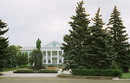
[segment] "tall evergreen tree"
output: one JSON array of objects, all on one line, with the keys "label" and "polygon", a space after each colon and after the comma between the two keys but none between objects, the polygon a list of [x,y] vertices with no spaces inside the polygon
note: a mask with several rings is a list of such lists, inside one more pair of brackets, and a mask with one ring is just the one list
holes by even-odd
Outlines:
[{"label": "tall evergreen tree", "polygon": [[82,68],[85,66],[82,64],[85,64],[83,60],[83,57],[85,53],[84,54],[84,49],[82,49],[84,46],[85,41],[84,40],[86,36],[84,35],[88,33],[87,30],[88,26],[90,22],[90,19],[89,21],[88,16],[90,15],[86,14],[85,8],[83,6],[84,2],[82,1],[78,3],[77,2],[78,6],[76,8],[76,15],[71,17],[72,21],[70,22],[69,23],[72,28],[70,31],[69,29],[70,33],[70,34],[64,36],[64,41],[62,49],[64,50],[64,63],[66,64],[66,68],[69,69],[69,68],[74,69]]},{"label": "tall evergreen tree", "polygon": [[88,41],[89,41],[89,45],[85,46],[87,47],[86,52],[87,53],[85,60],[86,58],[86,68],[99,69],[110,69],[112,66],[112,62],[114,58],[113,55],[116,54],[111,51],[113,51],[112,46],[109,44],[108,39],[109,41],[109,36],[107,34],[105,29],[103,29],[103,26],[104,24],[101,17],[103,15],[100,15],[100,7],[95,15],[96,16],[92,19],[94,22],[93,26],[89,28],[91,33],[91,34]]},{"label": "tall evergreen tree", "polygon": [[127,33],[126,35],[126,31],[125,28],[127,27],[124,27],[123,22],[120,16],[120,12],[118,10],[116,6],[115,5],[113,12],[112,11],[111,16],[109,20],[108,26],[109,32],[112,38],[111,39],[111,43],[115,49],[115,52],[117,52],[117,57],[116,62],[120,69],[121,68],[124,72],[128,72],[128,68],[129,70],[128,65],[128,61],[129,47],[130,46],[128,42],[127,43],[128,37]]},{"label": "tall evergreen tree", "polygon": [[8,30],[7,28],[6,30],[7,24],[1,21],[3,20],[0,20],[0,21],[0,69],[1,71],[3,67],[4,68],[6,61],[7,56],[8,58],[8,38],[4,38],[3,36]]}]

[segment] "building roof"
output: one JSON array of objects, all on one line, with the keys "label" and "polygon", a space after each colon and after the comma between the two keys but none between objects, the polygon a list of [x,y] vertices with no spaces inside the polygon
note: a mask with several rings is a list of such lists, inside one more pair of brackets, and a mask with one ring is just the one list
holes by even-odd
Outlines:
[{"label": "building roof", "polygon": [[27,46],[20,49],[22,51],[28,50],[32,50],[36,48],[35,46]]},{"label": "building roof", "polygon": [[51,42],[48,44],[42,47],[61,47],[63,45],[55,41],[54,41],[52,42]]},{"label": "building roof", "polygon": [[[62,44],[59,43],[55,41],[51,42],[48,44],[40,48],[43,49],[55,49],[59,48],[59,50],[61,46],[62,48]],[[37,48],[34,46],[28,46],[26,47],[21,48],[21,51],[27,51],[32,50]]]}]

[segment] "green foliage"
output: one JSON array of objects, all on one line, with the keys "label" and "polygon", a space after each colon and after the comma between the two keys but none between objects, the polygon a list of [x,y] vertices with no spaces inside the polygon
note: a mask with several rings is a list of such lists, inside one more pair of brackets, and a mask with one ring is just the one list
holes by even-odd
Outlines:
[{"label": "green foliage", "polygon": [[88,69],[84,70],[78,69],[73,69],[72,72],[73,75],[77,75],[88,76],[99,76],[100,75],[100,71],[95,69]]},{"label": "green foliage", "polygon": [[130,79],[130,72],[128,73],[123,73],[122,77],[120,78],[126,79]]},{"label": "green foliage", "polygon": [[18,66],[25,65],[29,64],[28,63],[28,54],[26,53],[19,52],[17,56],[16,57],[16,61]]},{"label": "green foliage", "polygon": [[77,75],[86,76],[108,76],[121,77],[122,75],[122,71],[117,69],[108,69],[104,70],[106,69],[102,70],[90,69],[80,70],[82,69],[73,69],[72,72],[73,75]]},{"label": "green foliage", "polygon": [[13,72],[16,73],[57,73],[57,70],[54,70],[42,69],[38,71],[34,71],[30,69],[19,69]]},{"label": "green foliage", "polygon": [[90,27],[89,30],[91,34],[90,34],[89,38],[86,38],[86,39],[89,43],[90,44],[86,45],[86,49],[85,53],[87,53],[86,56],[83,57],[86,59],[86,68],[89,69],[87,68],[94,69],[110,69],[112,65],[112,62],[115,58],[115,53],[113,51],[112,45],[109,44],[109,38],[110,38],[108,34],[107,34],[105,29],[103,29],[103,26],[104,24],[101,18],[100,12],[100,8],[99,8],[93,19],[94,23],[93,26]]},{"label": "green foliage", "polygon": [[21,69],[14,71],[14,73],[33,73],[33,70],[29,69]]},{"label": "green foliage", "polygon": [[101,17],[100,13],[100,9],[98,9],[97,13],[96,13],[94,18],[92,19],[94,22],[92,26],[91,27],[89,26],[90,22],[90,21],[88,18],[88,16],[90,15],[86,14],[85,9],[83,6],[83,1],[79,2],[77,7],[76,8],[76,15],[71,17],[72,21],[70,22],[69,23],[72,28],[73,29],[69,30],[70,34],[64,36],[64,40],[63,47],[60,48],[65,51],[63,55],[64,59],[65,66],[66,65],[65,69],[113,69],[120,69],[124,72],[128,72],[129,66],[130,66],[129,61],[130,63],[130,58],[129,53],[130,55],[130,48],[129,50],[130,45],[128,42],[128,34],[126,34],[126,31],[121,18],[120,17],[120,13],[117,9],[116,6],[114,9],[111,15],[111,17],[108,24],[108,26],[105,30],[103,26],[104,24]]},{"label": "green foliage", "polygon": [[54,64],[49,64],[46,66],[51,67],[56,67],[56,65]]},{"label": "green foliage", "polygon": [[8,44],[8,38],[4,38],[3,35],[9,30],[5,27],[7,27],[7,24],[3,22],[2,21],[1,19],[0,22],[0,72],[5,66],[6,68],[6,63],[7,63],[6,59],[9,57]]},{"label": "green foliage", "polygon": [[61,49],[65,50],[64,51],[64,63],[66,64],[66,68],[69,69],[69,68],[73,69],[78,68],[82,68],[87,64],[85,63],[86,61],[84,58],[85,54],[86,56],[85,52],[86,48],[85,50],[85,44],[86,46],[87,42],[88,41],[84,40],[88,35],[89,34],[87,30],[88,28],[88,26],[90,22],[88,18],[88,16],[90,15],[86,14],[85,9],[83,6],[83,5],[84,4],[82,0],[81,2],[77,3],[79,5],[76,8],[76,15],[71,17],[72,21],[70,22],[69,23],[72,28],[72,30],[69,30],[70,34],[64,36],[64,42],[66,43],[63,43],[63,47]]},{"label": "green foliage", "polygon": [[112,62],[112,69],[119,69],[119,67],[116,62]]},{"label": "green foliage", "polygon": [[29,63],[31,66],[32,68],[35,61],[34,54],[34,49],[29,55]]},{"label": "green foliage", "polygon": [[122,71],[118,69],[106,69],[108,70],[103,70],[99,73],[103,76],[112,76],[121,77],[122,75]]},{"label": "green foliage", "polygon": [[34,50],[33,51],[32,55],[34,58],[34,68],[37,69],[41,69],[42,67],[42,54],[41,50],[36,49]]},{"label": "green foliage", "polygon": [[57,73],[57,70],[52,70],[46,69],[42,69],[41,71],[40,69],[38,73]]},{"label": "green foliage", "polygon": [[20,46],[19,46],[12,45],[8,47],[9,53],[10,56],[6,59],[7,61],[6,67],[8,68],[12,68],[17,66],[17,62],[16,58],[18,54],[20,51]]},{"label": "green foliage", "polygon": [[111,37],[111,41],[110,39],[111,44],[115,50],[114,50],[117,54],[116,62],[120,69],[121,69],[125,72],[128,72],[129,66],[129,56],[128,56],[130,53],[129,47],[130,45],[128,42],[128,34],[126,34],[126,32],[125,28],[123,24],[123,22],[120,16],[120,12],[118,10],[116,6],[115,6],[112,13],[111,12],[111,17],[110,17],[108,25],[109,33]]},{"label": "green foliage", "polygon": [[3,70],[4,72],[16,70],[18,68],[15,67],[13,68],[3,68]]},{"label": "green foliage", "polygon": [[26,65],[28,64],[28,54],[26,53],[22,53],[20,50],[21,47],[19,46],[12,45],[8,47],[9,53],[10,56],[5,60],[7,61],[6,66],[8,68],[12,68],[17,66]]},{"label": "green foliage", "polygon": [[18,66],[18,68],[30,68],[32,66],[28,65],[22,65]]},{"label": "green foliage", "polygon": [[130,54],[129,53],[128,58],[129,62],[128,60],[129,68],[130,70]]}]

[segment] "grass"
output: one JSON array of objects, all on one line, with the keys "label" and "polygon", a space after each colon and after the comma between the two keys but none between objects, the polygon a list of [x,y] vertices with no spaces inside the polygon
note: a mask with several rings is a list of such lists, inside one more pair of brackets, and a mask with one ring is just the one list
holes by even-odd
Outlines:
[{"label": "grass", "polygon": [[4,72],[12,71],[18,69],[16,68],[4,68],[3,71]]},{"label": "grass", "polygon": [[130,79],[130,73],[123,73],[121,78],[126,79]]}]

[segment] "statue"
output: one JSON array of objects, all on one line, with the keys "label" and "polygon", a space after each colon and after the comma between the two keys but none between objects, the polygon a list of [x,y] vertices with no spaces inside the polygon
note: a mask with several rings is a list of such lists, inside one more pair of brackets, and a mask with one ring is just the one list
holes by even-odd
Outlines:
[{"label": "statue", "polygon": [[38,37],[38,40],[36,42],[36,51],[35,49],[33,54],[34,56],[34,61],[35,59],[34,64],[34,68],[38,70],[42,68],[42,53],[40,49],[41,49],[41,41]]},{"label": "statue", "polygon": [[38,40],[36,42],[36,47],[39,51],[41,48],[41,41],[38,37]]}]

